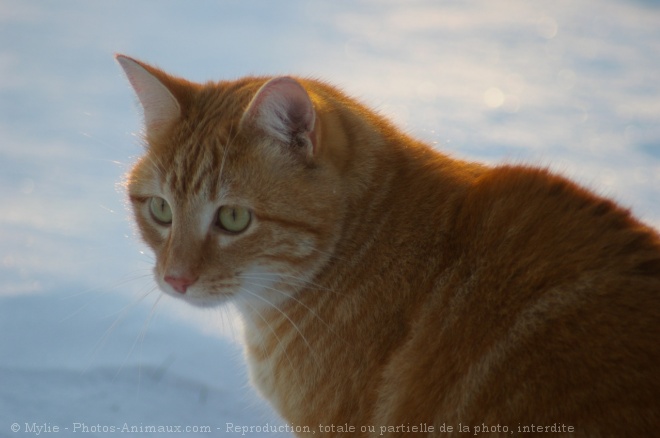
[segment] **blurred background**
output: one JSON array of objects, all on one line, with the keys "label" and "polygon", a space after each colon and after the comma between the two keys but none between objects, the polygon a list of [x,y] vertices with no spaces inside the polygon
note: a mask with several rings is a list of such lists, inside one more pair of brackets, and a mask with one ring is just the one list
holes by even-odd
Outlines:
[{"label": "blurred background", "polygon": [[[140,152],[141,117],[136,100],[112,54],[125,53],[196,82],[230,79],[250,74],[291,74],[326,79],[391,118],[398,126],[450,155],[490,163],[524,163],[548,167],[620,202],[648,223],[660,229],[660,6],[657,1],[597,0],[538,2],[522,1],[349,0],[272,2],[249,0],[190,2],[169,0],[65,1],[0,0],[0,436],[9,435],[13,424],[23,433],[27,424],[48,424],[72,431],[75,423],[90,426],[159,425],[212,426],[214,436],[226,433],[226,425],[282,424],[249,385],[241,347],[240,325],[232,309],[195,310],[160,295],[151,279],[152,257],[136,236],[120,182]],[[89,430],[91,436],[109,436],[101,430]]]}]

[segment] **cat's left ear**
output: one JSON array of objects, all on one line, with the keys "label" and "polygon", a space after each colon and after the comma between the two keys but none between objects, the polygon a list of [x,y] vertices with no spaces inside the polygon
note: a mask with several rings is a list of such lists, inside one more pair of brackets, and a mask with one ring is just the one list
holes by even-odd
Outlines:
[{"label": "cat's left ear", "polygon": [[293,153],[302,155],[308,160],[312,159],[317,151],[317,142],[315,129],[316,115],[313,104],[307,92],[299,82],[290,77],[277,77],[270,80],[261,87],[253,98],[243,116],[241,122],[242,126],[248,123],[253,123],[265,133],[292,149]]},{"label": "cat's left ear", "polygon": [[143,109],[147,135],[159,135],[167,130],[174,122],[180,118],[182,111],[179,102],[165,84],[169,77],[155,68],[123,55],[116,55],[116,59],[123,69],[137,95]]}]

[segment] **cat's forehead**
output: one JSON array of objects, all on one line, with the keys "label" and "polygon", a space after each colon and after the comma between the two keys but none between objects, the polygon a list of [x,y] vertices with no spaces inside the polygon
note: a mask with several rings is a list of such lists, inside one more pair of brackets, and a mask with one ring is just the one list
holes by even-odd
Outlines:
[{"label": "cat's forehead", "polygon": [[220,189],[226,186],[236,179],[235,172],[235,162],[245,150],[244,146],[236,141],[236,131],[235,124],[228,123],[219,116],[214,119],[207,118],[194,123],[184,122],[182,127],[169,138],[166,144],[161,144],[156,147],[150,147],[148,152],[151,157],[150,162],[157,167],[155,174],[174,196],[180,198],[188,198],[194,195],[204,195],[208,198],[216,198],[221,195]]},{"label": "cat's forehead", "polygon": [[247,108],[265,78],[247,78],[236,82],[211,83],[195,89],[182,114],[162,136],[148,136],[146,161],[152,168],[151,174],[162,188],[168,192],[174,200],[187,200],[194,198],[215,200],[228,194],[240,195],[251,180],[269,180],[272,173],[277,174],[278,155],[273,148],[263,147],[264,137],[250,126],[246,127],[241,124]]}]

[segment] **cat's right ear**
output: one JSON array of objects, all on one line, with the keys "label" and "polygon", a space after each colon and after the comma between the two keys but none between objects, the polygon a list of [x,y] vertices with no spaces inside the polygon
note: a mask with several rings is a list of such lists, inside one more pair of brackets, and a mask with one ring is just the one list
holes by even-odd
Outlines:
[{"label": "cat's right ear", "polygon": [[256,93],[242,117],[241,125],[251,124],[266,134],[280,142],[287,147],[296,155],[302,156],[307,160],[311,160],[317,152],[316,125],[316,115],[313,104],[307,92],[298,81],[290,77],[276,77],[265,83]]},{"label": "cat's right ear", "polygon": [[123,69],[137,96],[143,109],[147,136],[158,136],[180,118],[182,111],[179,102],[169,89],[163,82],[167,75],[152,67],[123,55],[114,56]]}]

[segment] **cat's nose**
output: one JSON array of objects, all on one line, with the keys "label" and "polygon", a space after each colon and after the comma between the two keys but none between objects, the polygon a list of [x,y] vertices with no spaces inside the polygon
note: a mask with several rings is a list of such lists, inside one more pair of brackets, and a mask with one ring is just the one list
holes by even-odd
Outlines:
[{"label": "cat's nose", "polygon": [[182,276],[179,277],[175,276],[165,276],[164,280],[174,288],[178,292],[185,295],[187,288],[197,281],[197,278],[193,278]]}]

